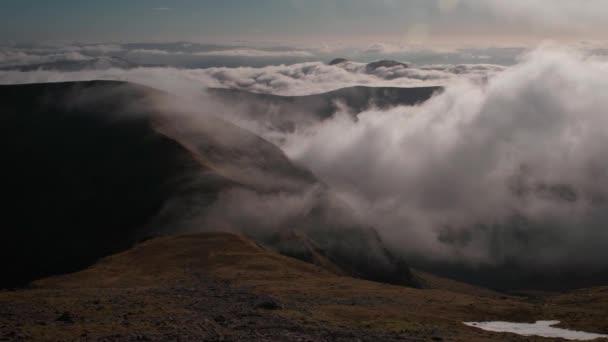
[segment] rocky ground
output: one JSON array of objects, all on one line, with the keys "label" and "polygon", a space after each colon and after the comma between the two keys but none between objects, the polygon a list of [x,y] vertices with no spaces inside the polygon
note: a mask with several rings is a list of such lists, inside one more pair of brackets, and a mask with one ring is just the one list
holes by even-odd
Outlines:
[{"label": "rocky ground", "polygon": [[[271,297],[232,287],[208,274],[197,273],[198,281],[187,287],[132,289],[98,289],[70,290],[71,295],[67,303],[64,291],[34,289],[16,292],[4,292],[0,303],[0,341],[305,341],[414,341],[418,340],[395,333],[383,333],[326,326],[289,318],[276,314],[277,310],[290,309]],[[38,299],[31,303],[31,298]]]},{"label": "rocky ground", "polygon": [[76,273],[43,279],[32,284],[30,288],[11,291],[0,291],[0,341],[312,341],[451,341],[455,342],[546,341],[550,339],[487,332],[465,326],[464,321],[499,321],[532,322],[538,320],[561,320],[562,327],[604,334],[608,332],[608,289],[598,288],[563,294],[540,294],[533,296],[511,296],[419,273],[432,288],[419,289],[388,285],[341,276],[319,267],[277,254],[237,235],[217,233],[196,235],[164,238],[147,241],[128,251],[104,259],[88,269]]}]

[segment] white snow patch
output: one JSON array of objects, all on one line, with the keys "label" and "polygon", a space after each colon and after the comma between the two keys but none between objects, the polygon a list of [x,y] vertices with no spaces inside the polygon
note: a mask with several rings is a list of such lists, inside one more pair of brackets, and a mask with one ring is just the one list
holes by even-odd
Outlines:
[{"label": "white snow patch", "polygon": [[576,340],[587,341],[599,338],[608,338],[608,335],[597,334],[552,327],[561,321],[538,321],[533,324],[522,323],[504,322],[497,321],[495,322],[464,322],[465,325],[481,329],[486,331],[497,332],[512,333],[524,336],[537,336],[555,338],[561,338],[569,340]]}]

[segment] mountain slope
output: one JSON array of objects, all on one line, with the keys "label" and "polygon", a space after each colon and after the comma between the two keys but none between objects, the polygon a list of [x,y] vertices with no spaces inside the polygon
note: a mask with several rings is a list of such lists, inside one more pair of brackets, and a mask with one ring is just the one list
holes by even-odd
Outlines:
[{"label": "mountain slope", "polygon": [[245,119],[263,123],[273,129],[281,131],[293,131],[299,123],[309,123],[329,118],[338,111],[344,110],[355,116],[360,113],[373,108],[386,109],[398,106],[409,106],[416,105],[428,100],[443,89],[439,87],[427,87],[411,88],[371,87],[357,86],[337,90],[321,94],[301,96],[283,96],[253,93],[241,90],[214,88],[208,89],[208,93],[212,98],[226,105],[238,109],[238,113],[245,116]]},{"label": "mountain slope", "polygon": [[[252,133],[214,116],[201,116],[180,108],[184,100],[160,91],[128,83],[95,81],[87,82],[0,86],[0,100],[4,104],[0,120],[4,131],[0,138],[0,153],[3,157],[3,166],[0,171],[4,196],[8,201],[1,230],[4,238],[0,242],[0,265],[5,271],[0,287],[18,286],[45,276],[82,269],[99,258],[125,249],[142,238],[188,231],[228,230],[241,232],[280,250],[284,240],[269,238],[283,230],[293,230],[303,234],[320,246],[325,256],[346,273],[364,278],[413,285],[407,266],[389,253],[381,240],[359,238],[367,234],[375,234],[372,228],[361,226],[349,219],[336,220],[338,206],[342,217],[349,218],[349,209],[329,196],[327,187],[319,182],[312,173],[292,163],[280,149]],[[356,249],[334,244],[336,240],[350,241]],[[276,206],[286,206],[287,217]],[[293,209],[286,205],[294,201],[298,204]]]},{"label": "mountain slope", "polygon": [[[190,153],[174,140],[160,134],[152,129],[149,121],[130,118],[117,120],[112,114],[122,100],[137,101],[142,99],[142,88],[116,84],[90,84],[0,86],[0,100],[3,104],[1,120],[3,131],[0,140],[0,153],[4,161],[0,172],[4,197],[9,206],[4,208],[0,261],[5,272],[0,286],[11,286],[52,273],[79,269],[103,255],[126,248],[132,243],[135,232],[160,210],[165,200],[175,189],[175,182],[189,173],[185,170],[198,170],[204,166],[193,163]],[[105,91],[112,93],[111,98],[96,99],[93,106],[86,103],[86,96],[96,97]]]},{"label": "mountain slope", "polygon": [[[279,149],[252,134],[227,123],[216,121],[213,126],[222,125],[223,133],[240,140],[225,142],[201,130],[197,131],[197,145],[192,149],[177,136],[169,137],[158,122],[172,114],[159,111],[154,102],[170,95],[149,88],[117,82],[83,82],[13,86],[0,86],[0,100],[4,104],[0,121],[4,130],[0,138],[0,152],[3,157],[3,166],[0,172],[3,182],[3,194],[9,204],[5,209],[1,249],[2,265],[7,271],[1,285],[10,286],[51,273],[77,269],[104,255],[126,248],[149,229],[149,222],[161,212],[171,198],[187,198],[194,193],[200,203],[210,203],[221,190],[236,186],[255,189],[256,183],[247,184],[233,172],[223,172],[222,163],[233,163],[236,168],[273,170],[275,178],[287,178],[309,184],[317,181],[310,173],[292,165]],[[187,124],[175,118],[173,127]]]}]

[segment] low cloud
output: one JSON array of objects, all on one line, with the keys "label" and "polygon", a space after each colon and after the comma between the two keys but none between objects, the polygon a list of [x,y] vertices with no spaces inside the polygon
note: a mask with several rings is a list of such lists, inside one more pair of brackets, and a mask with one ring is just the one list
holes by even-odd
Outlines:
[{"label": "low cloud", "polygon": [[[87,57],[116,57],[126,59],[133,64],[148,65],[163,65],[191,69],[215,67],[260,67],[285,64],[296,64],[306,62],[329,61],[337,57],[343,57],[354,61],[369,62],[384,59],[403,61],[413,65],[440,64],[468,64],[480,62],[479,56],[483,56],[483,63],[506,65],[513,64],[515,56],[521,53],[521,49],[459,49],[431,48],[413,45],[404,46],[380,42],[367,47],[361,47],[335,44],[330,46],[319,44],[313,46],[281,44],[241,42],[223,45],[180,42],[166,43],[129,43],[125,44],[105,43],[64,43],[14,44],[0,47],[1,53],[18,52],[25,55],[44,56],[59,56],[70,53],[79,53]],[[13,60],[15,65],[40,64],[25,58]],[[58,57],[55,62],[62,62]]]},{"label": "low cloud", "polygon": [[92,58],[77,51],[72,51],[55,54],[34,54],[18,50],[9,50],[1,51],[0,49],[0,66],[41,64],[62,61],[82,61],[91,59]]},{"label": "low cloud", "polygon": [[156,49],[134,49],[129,51],[128,55],[134,56],[139,55],[161,55],[165,56],[169,55],[186,56],[186,55],[204,57],[241,57],[245,58],[262,57],[311,57],[315,56],[310,51],[290,50],[285,51],[281,50],[270,50],[248,49],[243,48],[241,49],[227,49],[198,52],[171,51]]},{"label": "low cloud", "polygon": [[444,92],[421,106],[396,108],[388,111],[370,111],[359,115],[356,120],[345,114],[285,137],[284,149],[293,160],[308,167],[360,213],[361,217],[379,230],[396,249],[412,256],[478,265],[498,265],[513,263],[528,268],[559,267],[563,269],[582,267],[606,267],[608,232],[605,228],[608,209],[608,164],[604,156],[608,153],[608,116],[605,111],[608,101],[602,94],[608,90],[608,63],[600,59],[565,51],[540,50],[527,55],[520,64],[494,76],[485,83],[472,82],[464,78],[449,84]]},{"label": "low cloud", "polygon": [[168,55],[175,54],[179,55],[184,53],[183,52],[179,52],[169,51],[157,49],[135,49],[128,51],[127,55]]},{"label": "low cloud", "polygon": [[405,49],[402,47],[397,46],[383,43],[377,43],[370,45],[368,48],[363,51],[364,53],[383,54],[392,54],[400,52],[403,52]]},{"label": "low cloud", "polygon": [[414,68],[405,68],[401,66],[389,67],[382,67],[369,71],[364,63],[348,62],[341,65],[330,66],[322,62],[312,62],[290,65],[273,66],[258,68],[249,67],[231,68],[184,69],[151,67],[144,67],[127,70],[112,68],[105,70],[86,70],[67,73],[59,71],[40,71],[22,72],[10,71],[0,72],[0,84],[58,81],[75,81],[96,79],[129,81],[163,89],[180,95],[186,88],[189,94],[201,93],[202,89],[209,87],[240,89],[254,92],[283,95],[305,95],[325,92],[358,85],[375,86],[411,87],[445,85],[460,78],[484,79],[504,70],[504,67],[491,65],[448,65]]},{"label": "low cloud", "polygon": [[290,51],[278,51],[251,49],[234,49],[230,50],[220,50],[204,52],[195,53],[195,55],[200,56],[220,56],[239,57],[313,57],[313,53],[306,51],[300,51],[296,50]]}]

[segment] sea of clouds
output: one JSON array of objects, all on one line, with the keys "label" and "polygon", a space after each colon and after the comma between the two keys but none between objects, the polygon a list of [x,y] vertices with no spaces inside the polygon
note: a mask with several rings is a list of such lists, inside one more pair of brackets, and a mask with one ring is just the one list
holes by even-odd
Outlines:
[{"label": "sea of clouds", "polygon": [[[107,80],[125,80],[158,88],[182,95],[184,91],[199,93],[207,87],[238,89],[261,93],[284,95],[304,95],[315,94],[358,85],[371,86],[411,87],[444,85],[454,80],[464,78],[482,81],[506,68],[502,65],[482,63],[445,64],[447,63],[398,65],[370,70],[366,68],[367,63],[351,61],[335,65],[317,60],[320,56],[310,51],[273,48],[264,50],[234,47],[199,46],[195,49],[189,44],[165,45],[105,45],[79,45],[40,47],[7,47],[0,49],[0,84],[28,83],[102,79]],[[190,59],[203,59],[214,58],[208,61],[212,66],[203,68],[192,66]],[[251,66],[249,61],[261,58],[276,64],[260,66]],[[232,62],[243,61],[236,67],[216,66],[232,58],[238,58]],[[294,56],[305,57],[306,61],[288,64]]]}]

